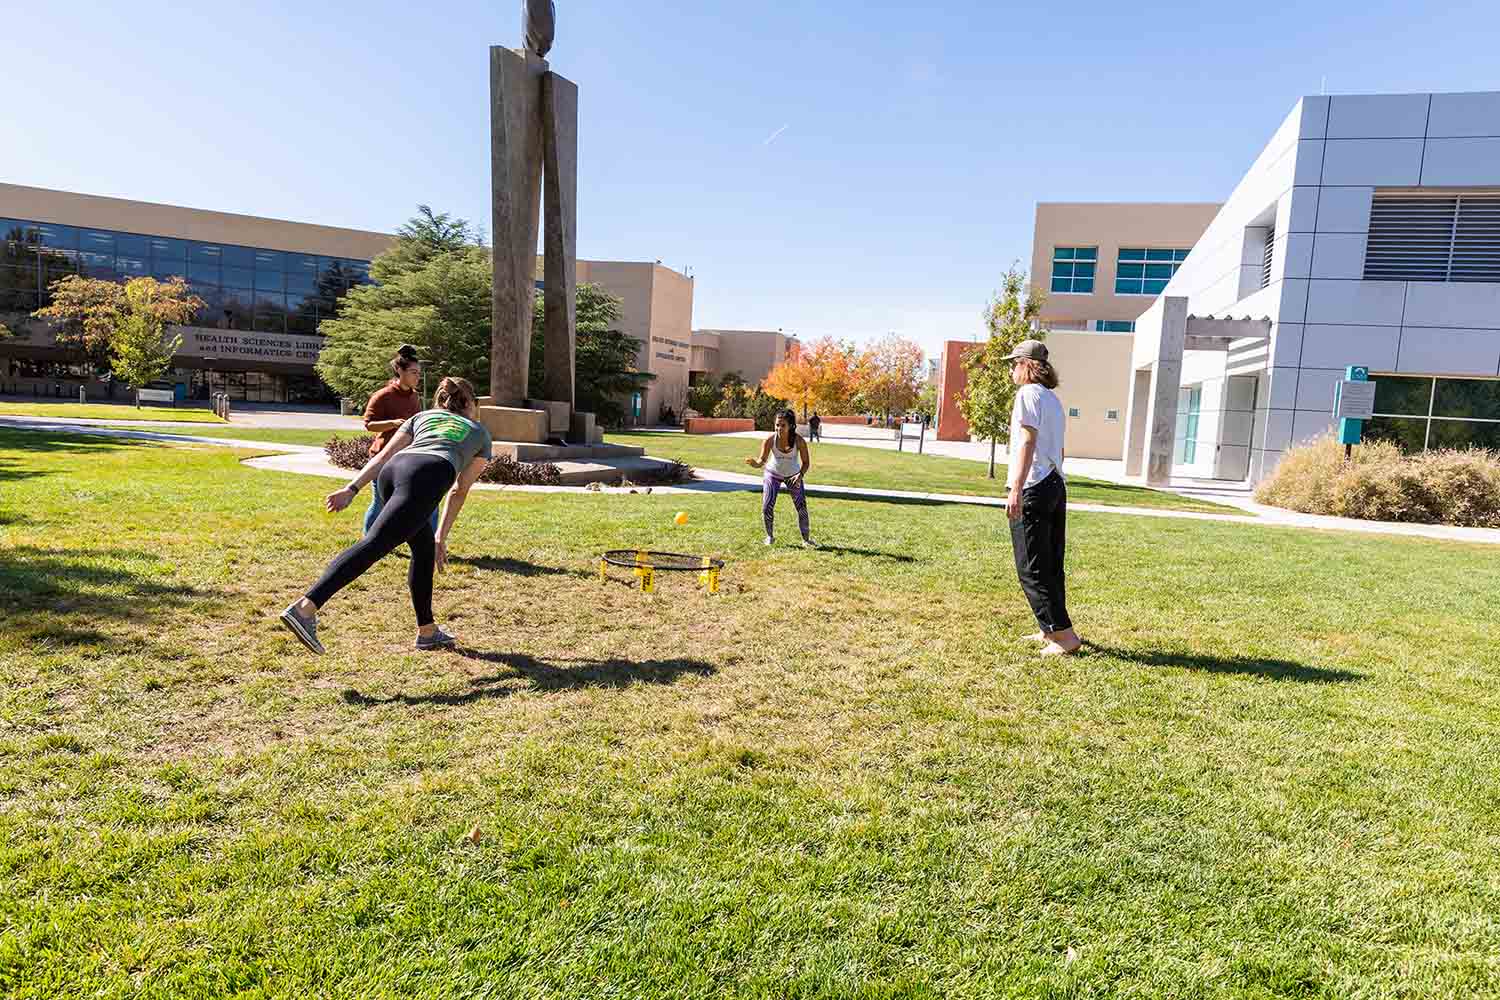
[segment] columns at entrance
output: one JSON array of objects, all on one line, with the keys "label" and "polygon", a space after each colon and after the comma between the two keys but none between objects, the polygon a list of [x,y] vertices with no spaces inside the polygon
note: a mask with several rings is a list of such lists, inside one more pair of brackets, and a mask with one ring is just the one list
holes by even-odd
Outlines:
[{"label": "columns at entrance", "polygon": [[1170,483],[1174,444],[1177,397],[1180,388],[1187,331],[1187,297],[1162,297],[1139,321],[1129,399],[1126,474],[1132,476],[1144,475],[1147,485],[1164,486]]}]

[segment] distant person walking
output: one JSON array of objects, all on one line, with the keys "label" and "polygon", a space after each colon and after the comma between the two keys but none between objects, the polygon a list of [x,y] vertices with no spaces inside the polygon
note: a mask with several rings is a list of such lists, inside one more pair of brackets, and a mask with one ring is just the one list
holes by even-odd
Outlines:
[{"label": "distant person walking", "polygon": [[1066,609],[1064,564],[1066,527],[1066,490],[1063,475],[1065,419],[1061,404],[1054,392],[1060,379],[1048,359],[1048,350],[1040,340],[1026,340],[1006,358],[1012,362],[1012,381],[1017,385],[1010,430],[1011,449],[1007,509],[1019,582],[1041,629],[1030,638],[1043,644],[1044,657],[1075,653],[1082,645]]},{"label": "distant person walking", "polygon": [[[408,583],[417,622],[416,649],[427,650],[453,645],[456,639],[435,624],[432,608],[433,574],[446,565],[448,538],[470,490],[492,456],[491,434],[479,423],[476,392],[465,378],[444,378],[436,390],[434,407],[405,420],[385,447],[347,486],[326,496],[325,505],[333,513],[347,508],[362,485],[377,479],[386,500],[370,532],[335,558],[311,588],[281,614],[280,620],[313,653],[325,652],[317,637],[317,612],[333,597],[404,541],[411,549]],[[430,518],[446,492],[448,497],[441,526],[434,536]]]},{"label": "distant person walking", "polygon": [[806,441],[797,434],[795,412],[789,409],[777,414],[775,432],[766,438],[758,458],[746,458],[746,464],[754,468],[763,468],[763,522],[765,530],[764,545],[771,546],[774,541],[774,505],[783,486],[791,496],[798,518],[799,527],[804,547],[817,548],[811,536],[804,486],[805,477],[810,467],[810,457]]},{"label": "distant person walking", "polygon": [[[369,448],[369,455],[372,460],[381,452],[404,422],[422,410],[422,399],[418,389],[421,383],[422,371],[416,347],[404,343],[389,364],[394,377],[388,384],[375,392],[367,403],[364,416],[364,428],[376,435]],[[363,526],[364,533],[368,534],[379,515],[384,503],[378,478],[372,486],[371,503],[364,517]],[[432,523],[435,534],[437,527],[437,513],[434,509]]]},{"label": "distant person walking", "polygon": [[809,421],[810,440],[814,442],[821,440],[821,432],[822,420],[816,410],[812,415]]}]

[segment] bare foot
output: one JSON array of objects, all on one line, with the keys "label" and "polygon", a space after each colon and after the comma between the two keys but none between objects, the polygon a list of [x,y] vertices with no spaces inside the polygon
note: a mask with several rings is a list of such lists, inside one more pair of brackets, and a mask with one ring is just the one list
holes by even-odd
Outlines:
[{"label": "bare foot", "polygon": [[1049,641],[1045,647],[1040,651],[1040,655],[1045,657],[1071,655],[1077,653],[1081,648],[1081,642],[1076,641],[1070,646],[1064,646],[1055,641]]},{"label": "bare foot", "polygon": [[1050,641],[1045,633],[1039,630],[1026,636],[1025,638],[1030,641],[1041,644],[1044,644]]}]

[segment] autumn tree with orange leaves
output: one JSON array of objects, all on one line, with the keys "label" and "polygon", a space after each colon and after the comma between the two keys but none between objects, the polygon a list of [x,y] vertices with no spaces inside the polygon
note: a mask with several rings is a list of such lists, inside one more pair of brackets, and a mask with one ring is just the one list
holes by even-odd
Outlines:
[{"label": "autumn tree with orange leaves", "polygon": [[918,400],[925,377],[923,369],[924,353],[919,345],[892,333],[882,338],[861,354],[853,371],[853,394],[856,404],[870,412],[877,412],[884,416],[906,413]]},{"label": "autumn tree with orange leaves", "polygon": [[853,391],[853,377],[856,355],[853,346],[825,337],[805,347],[794,346],[790,355],[771,370],[762,384],[766,392],[789,401],[800,408],[804,418],[813,409],[837,413],[848,409]]}]

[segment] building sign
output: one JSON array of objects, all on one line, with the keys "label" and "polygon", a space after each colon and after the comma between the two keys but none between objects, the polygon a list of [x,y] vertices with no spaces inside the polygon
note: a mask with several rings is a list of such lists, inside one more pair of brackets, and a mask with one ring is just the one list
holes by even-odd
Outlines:
[{"label": "building sign", "polygon": [[670,349],[666,351],[655,351],[653,356],[657,359],[681,363],[688,363],[688,357],[676,353],[669,348],[691,349],[691,345],[687,343],[670,338],[658,336],[651,336],[652,343],[662,345]]},{"label": "building sign", "polygon": [[[166,331],[167,339],[179,333],[183,341],[174,357],[178,358],[274,362],[282,364],[312,366],[317,360],[324,342],[322,337],[218,329],[186,326],[169,326]],[[57,342],[54,328],[49,324],[34,322],[23,325],[18,324],[13,342],[31,347],[54,348]]]},{"label": "building sign", "polygon": [[1376,382],[1370,381],[1357,381],[1347,380],[1342,382],[1338,395],[1338,408],[1335,417],[1342,419],[1367,420],[1373,417],[1374,411]]},{"label": "building sign", "polygon": [[177,356],[205,359],[230,359],[244,361],[266,361],[282,363],[311,365],[317,360],[324,341],[319,337],[257,332],[220,330],[196,327],[184,327],[179,329],[184,340]]},{"label": "building sign", "polygon": [[1348,366],[1345,372],[1345,379],[1336,386],[1334,407],[1336,416],[1339,420],[1339,441],[1346,446],[1346,460],[1353,445],[1361,443],[1364,421],[1373,417],[1376,383],[1369,380],[1368,368],[1364,366]]}]

